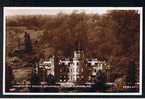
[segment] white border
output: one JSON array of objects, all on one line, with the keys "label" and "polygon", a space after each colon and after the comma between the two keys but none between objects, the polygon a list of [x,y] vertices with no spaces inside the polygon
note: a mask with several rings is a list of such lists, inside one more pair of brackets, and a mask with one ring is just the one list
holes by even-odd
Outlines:
[{"label": "white border", "polygon": [[[142,40],[143,34],[143,7],[4,7],[3,10],[4,14],[3,12],[3,95],[142,95],[142,46],[143,38]],[[27,9],[31,9],[29,8],[34,9],[89,9],[87,8],[92,9],[104,9],[104,8],[108,10],[138,10],[140,14],[140,55],[139,59],[140,64],[139,75],[139,94],[138,92],[136,93],[127,93],[123,92],[117,93],[101,93],[103,92],[99,93],[29,93],[25,92],[21,93],[13,93],[5,92],[5,54],[6,56],[5,52],[6,46],[5,47],[6,37],[5,39],[6,35],[5,31],[6,27],[6,20],[5,20],[6,18],[5,13],[6,9],[25,9],[23,8]]]}]

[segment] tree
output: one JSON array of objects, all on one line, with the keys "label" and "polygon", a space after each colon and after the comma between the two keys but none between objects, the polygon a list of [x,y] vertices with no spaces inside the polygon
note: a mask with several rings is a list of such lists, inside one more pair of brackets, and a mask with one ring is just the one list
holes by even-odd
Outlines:
[{"label": "tree", "polygon": [[30,33],[29,35],[26,31],[24,37],[25,49],[26,54],[27,53],[31,53],[32,51],[32,42],[30,37]]},{"label": "tree", "polygon": [[33,92],[39,92],[40,90],[41,89],[33,86],[37,85],[40,85],[40,80],[38,74],[37,75],[36,71],[35,67],[36,68],[34,65],[32,72],[31,80],[31,84],[30,91]]},{"label": "tree", "polygon": [[92,85],[92,91],[104,92],[106,90],[107,86],[105,83],[106,82],[106,78],[105,74],[102,70],[98,70],[97,75],[96,73],[96,78],[95,83],[96,84]]},{"label": "tree", "polygon": [[[128,69],[128,73],[127,82],[128,86],[135,86],[136,78],[136,66],[134,61],[132,60],[129,61]],[[135,88],[129,88],[128,91],[135,91]]]},{"label": "tree", "polygon": [[50,84],[55,84],[55,77],[51,74],[50,73],[47,77],[47,83]]},{"label": "tree", "polygon": [[11,66],[6,63],[6,91],[10,91],[9,90],[12,86],[12,82],[14,81],[14,77]]}]

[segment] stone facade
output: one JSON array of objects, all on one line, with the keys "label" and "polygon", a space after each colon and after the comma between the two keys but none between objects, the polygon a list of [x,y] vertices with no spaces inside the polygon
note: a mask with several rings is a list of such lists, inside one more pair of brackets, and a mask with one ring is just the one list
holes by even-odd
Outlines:
[{"label": "stone facade", "polygon": [[56,82],[61,83],[67,82],[72,83],[83,84],[88,82],[92,82],[95,78],[98,70],[103,70],[108,65],[106,61],[101,61],[96,58],[92,59],[87,59],[84,54],[83,51],[74,51],[73,56],[72,58],[58,57],[57,58],[57,62],[56,59],[54,56],[49,58],[49,60],[48,61],[44,61],[39,64],[39,69],[41,69],[46,72],[47,75],[51,74],[55,76]]}]

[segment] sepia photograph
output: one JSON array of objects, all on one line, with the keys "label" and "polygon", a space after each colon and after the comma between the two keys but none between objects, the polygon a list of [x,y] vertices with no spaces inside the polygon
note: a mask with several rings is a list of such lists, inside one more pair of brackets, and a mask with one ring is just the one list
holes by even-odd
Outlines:
[{"label": "sepia photograph", "polygon": [[142,95],[142,7],[4,7],[3,24],[4,29],[3,38],[4,38],[3,43],[3,95]]}]

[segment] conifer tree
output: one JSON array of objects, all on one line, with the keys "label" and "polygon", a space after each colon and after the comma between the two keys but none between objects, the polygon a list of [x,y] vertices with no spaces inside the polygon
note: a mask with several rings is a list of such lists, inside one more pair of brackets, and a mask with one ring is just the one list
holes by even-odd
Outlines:
[{"label": "conifer tree", "polygon": [[24,37],[25,48],[25,52],[28,53],[32,52],[32,41],[30,37],[30,33],[29,35],[26,31]]}]

